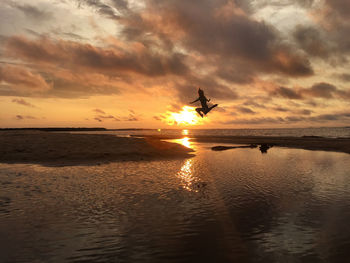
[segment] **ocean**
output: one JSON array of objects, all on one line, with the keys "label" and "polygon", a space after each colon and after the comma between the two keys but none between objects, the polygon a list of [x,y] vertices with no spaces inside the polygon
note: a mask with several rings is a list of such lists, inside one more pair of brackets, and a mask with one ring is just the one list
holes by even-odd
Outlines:
[{"label": "ocean", "polygon": [[213,136],[266,136],[289,137],[317,136],[321,137],[332,138],[350,138],[350,127],[320,127],[318,128],[297,128],[253,129],[188,129],[190,128],[182,129],[140,129],[110,130],[104,131],[82,132],[85,133],[91,133],[110,134],[114,134],[122,136],[135,135],[168,135],[172,136],[177,135],[183,135],[194,136],[198,135]]}]

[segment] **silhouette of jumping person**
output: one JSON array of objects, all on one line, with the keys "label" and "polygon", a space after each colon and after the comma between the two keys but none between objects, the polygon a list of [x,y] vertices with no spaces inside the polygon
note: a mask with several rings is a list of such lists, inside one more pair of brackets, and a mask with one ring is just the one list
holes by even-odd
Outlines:
[{"label": "silhouette of jumping person", "polygon": [[195,103],[195,102],[200,101],[202,107],[201,108],[197,108],[195,109],[199,115],[203,118],[203,116],[207,114],[209,112],[215,107],[219,105],[217,104],[216,104],[210,107],[208,107],[207,102],[211,101],[209,100],[211,99],[207,99],[204,94],[204,91],[199,88],[198,91],[199,96],[198,99],[194,100],[195,101],[190,102],[190,104]]}]

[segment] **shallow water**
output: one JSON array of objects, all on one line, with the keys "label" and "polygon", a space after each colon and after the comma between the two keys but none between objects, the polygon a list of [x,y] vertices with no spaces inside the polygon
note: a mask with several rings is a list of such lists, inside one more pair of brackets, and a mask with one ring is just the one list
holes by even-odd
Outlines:
[{"label": "shallow water", "polygon": [[267,154],[261,154],[258,149],[236,149],[220,152],[210,151],[211,144],[193,144],[197,151],[194,158],[181,160],[113,163],[98,166],[47,167],[36,165],[0,164],[0,253],[2,262],[80,262],[84,261],[103,262],[227,262],[306,262],[346,262],[350,255],[350,154],[277,148],[271,148]]}]

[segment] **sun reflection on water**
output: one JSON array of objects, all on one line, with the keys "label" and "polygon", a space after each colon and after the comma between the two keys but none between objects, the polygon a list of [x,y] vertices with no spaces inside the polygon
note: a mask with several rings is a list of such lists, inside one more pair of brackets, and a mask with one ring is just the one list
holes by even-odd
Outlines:
[{"label": "sun reflection on water", "polygon": [[177,143],[182,145],[188,148],[194,149],[192,148],[194,148],[190,140],[190,138],[186,137],[179,139],[168,140],[171,142]]},{"label": "sun reflection on water", "polygon": [[189,191],[198,192],[198,189],[196,189],[193,187],[197,180],[196,177],[194,177],[192,170],[193,163],[193,159],[189,159],[185,161],[185,162],[178,173],[177,172],[177,177],[179,177],[181,179],[183,188]]},{"label": "sun reflection on water", "polygon": [[191,145],[190,141],[188,137],[183,137],[185,138],[180,139],[182,145],[186,146],[184,147],[192,148]]}]

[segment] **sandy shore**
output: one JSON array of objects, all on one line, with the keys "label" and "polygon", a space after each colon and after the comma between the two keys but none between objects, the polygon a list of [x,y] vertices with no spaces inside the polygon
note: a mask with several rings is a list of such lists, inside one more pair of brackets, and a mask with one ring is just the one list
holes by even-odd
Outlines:
[{"label": "sandy shore", "polygon": [[0,162],[7,163],[36,163],[48,165],[67,165],[90,164],[98,164],[103,162],[136,160],[152,160],[165,158],[190,157],[192,150],[178,144],[165,142],[152,138],[127,138],[110,135],[76,134],[33,131],[0,131]]},{"label": "sandy shore", "polygon": [[[350,153],[350,138],[338,138],[308,137],[275,137],[243,136],[228,136],[224,137],[201,136],[189,136],[193,142],[203,142],[218,143],[218,147],[220,143],[241,144],[255,144],[259,145],[264,144],[281,147],[285,147],[310,150],[332,151],[339,152]],[[183,138],[180,136],[145,136],[146,138],[161,139],[174,139]]]}]

